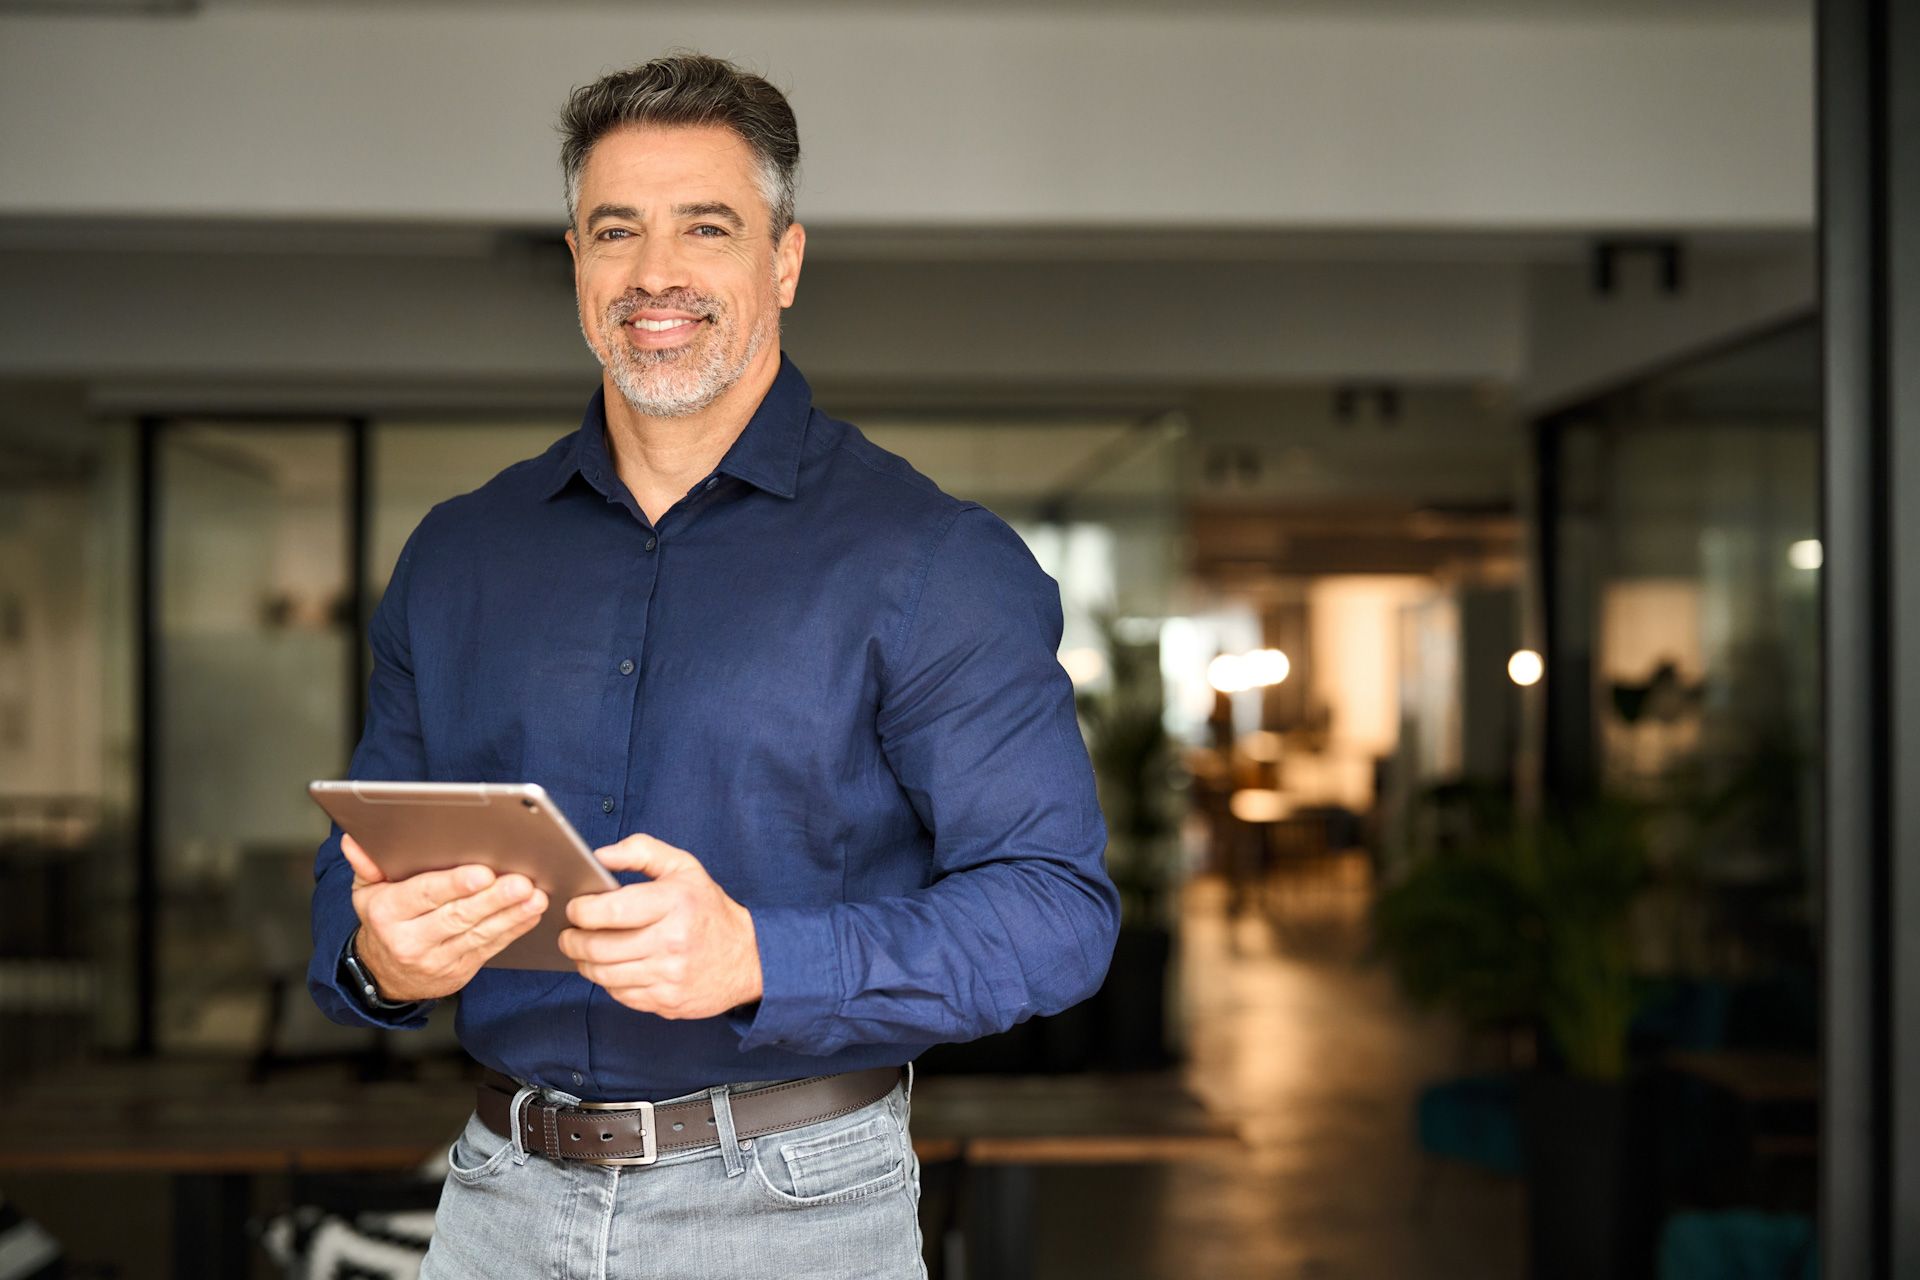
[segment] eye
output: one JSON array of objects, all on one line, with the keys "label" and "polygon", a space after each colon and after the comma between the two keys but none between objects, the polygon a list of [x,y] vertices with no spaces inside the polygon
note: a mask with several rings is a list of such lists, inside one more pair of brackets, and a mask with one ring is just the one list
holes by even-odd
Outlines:
[{"label": "eye", "polygon": [[604,229],[596,234],[596,240],[606,241],[615,238],[627,238],[631,233],[625,229],[616,227]]},{"label": "eye", "polygon": [[[692,233],[703,238],[723,237],[729,234],[725,229],[712,224],[699,224],[691,229]],[[714,234],[711,236],[705,236],[709,232]]]}]

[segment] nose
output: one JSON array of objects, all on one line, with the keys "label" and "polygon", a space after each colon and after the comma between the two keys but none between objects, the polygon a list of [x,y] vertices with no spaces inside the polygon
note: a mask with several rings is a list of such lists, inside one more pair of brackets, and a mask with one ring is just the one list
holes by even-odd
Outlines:
[{"label": "nose", "polygon": [[637,290],[648,295],[657,295],[689,284],[685,262],[676,237],[647,235],[629,258],[625,283],[629,291]]}]

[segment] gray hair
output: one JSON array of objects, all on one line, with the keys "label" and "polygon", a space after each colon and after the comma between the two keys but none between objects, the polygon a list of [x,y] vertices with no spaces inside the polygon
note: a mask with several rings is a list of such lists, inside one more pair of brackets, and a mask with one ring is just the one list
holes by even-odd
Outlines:
[{"label": "gray hair", "polygon": [[724,60],[693,52],[675,52],[575,89],[562,112],[558,126],[563,135],[561,157],[569,222],[575,223],[581,175],[593,144],[610,132],[629,125],[724,126],[746,142],[758,162],[760,189],[772,215],[771,235],[777,240],[793,222],[800,150],[796,120],[784,95],[764,78]]}]

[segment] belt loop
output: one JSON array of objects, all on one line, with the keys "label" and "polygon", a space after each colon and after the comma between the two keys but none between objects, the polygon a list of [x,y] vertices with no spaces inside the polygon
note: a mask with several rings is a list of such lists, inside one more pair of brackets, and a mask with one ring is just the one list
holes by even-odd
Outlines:
[{"label": "belt loop", "polygon": [[510,1105],[509,1120],[514,1163],[523,1166],[531,1155],[523,1139],[524,1130],[523,1119],[524,1108],[531,1102],[536,1092],[534,1087],[523,1084],[516,1092]]},{"label": "belt loop", "polygon": [[720,1085],[712,1088],[709,1092],[720,1149],[728,1179],[745,1173],[745,1163],[736,1133],[730,1099],[730,1085]]},{"label": "belt loop", "polygon": [[905,1080],[904,1097],[910,1111],[914,1077],[914,1063],[910,1059],[905,1065]]}]

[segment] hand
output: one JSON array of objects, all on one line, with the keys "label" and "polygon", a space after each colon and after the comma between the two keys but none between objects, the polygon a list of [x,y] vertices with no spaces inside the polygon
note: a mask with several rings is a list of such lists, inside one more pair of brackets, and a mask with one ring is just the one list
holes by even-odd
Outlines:
[{"label": "hand", "polygon": [[496,876],[491,869],[476,863],[389,881],[350,835],[342,837],[342,852],[355,873],[351,899],[362,924],[356,950],[383,999],[413,1001],[443,997],[462,989],[484,963],[539,922],[548,898],[523,875]]},{"label": "hand", "polygon": [[568,920],[575,926],[558,935],[561,951],[575,961],[580,973],[627,1007],[673,1019],[707,1018],[761,998],[762,973],[753,922],[749,911],[729,897],[708,875],[694,855],[642,833],[595,851],[609,869],[643,872],[650,881],[574,898],[567,905]]}]

